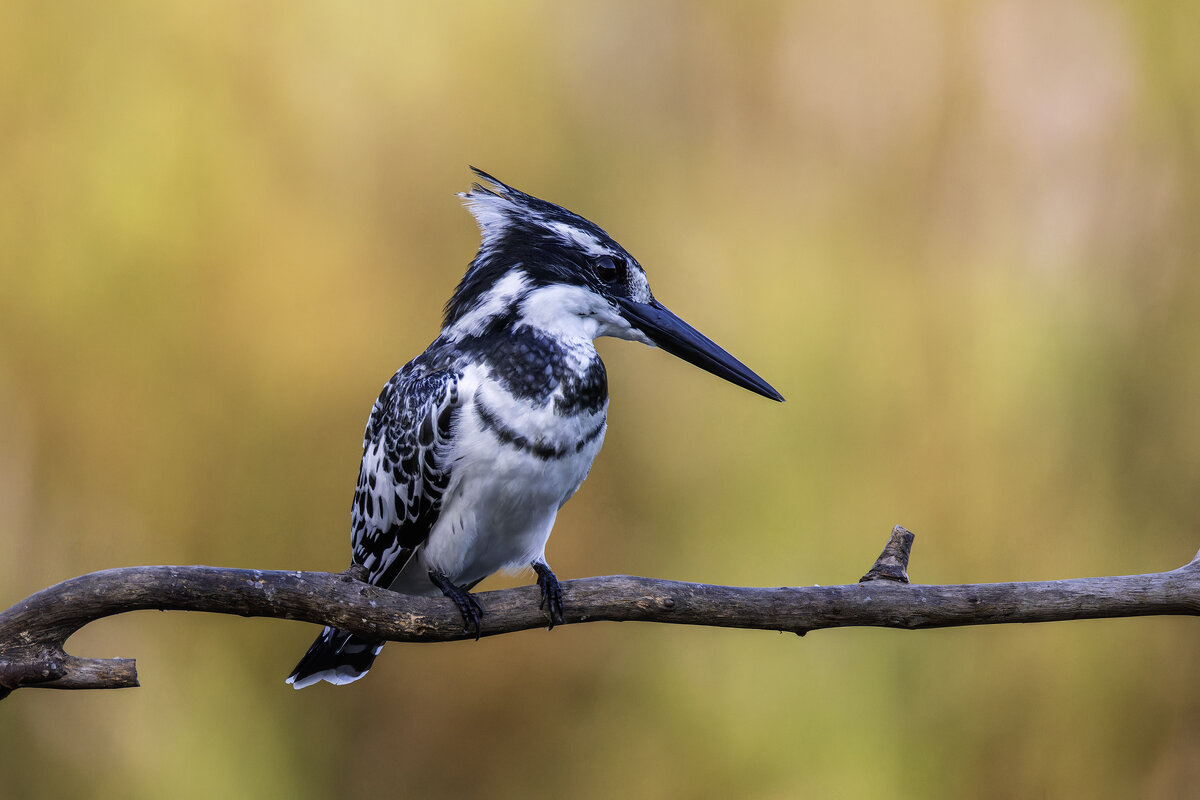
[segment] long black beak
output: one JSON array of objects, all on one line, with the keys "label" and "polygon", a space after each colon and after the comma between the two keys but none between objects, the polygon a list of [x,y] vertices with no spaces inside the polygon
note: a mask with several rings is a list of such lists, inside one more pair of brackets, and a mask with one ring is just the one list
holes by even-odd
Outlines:
[{"label": "long black beak", "polygon": [[696,330],[655,300],[647,304],[617,297],[617,301],[626,320],[643,333],[658,347],[725,380],[773,400],[784,401],[783,396],[759,376],[715,343]]}]

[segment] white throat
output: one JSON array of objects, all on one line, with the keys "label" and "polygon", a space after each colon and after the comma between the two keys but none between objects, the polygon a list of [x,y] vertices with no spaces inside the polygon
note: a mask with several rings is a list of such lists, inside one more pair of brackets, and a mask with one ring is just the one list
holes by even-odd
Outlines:
[{"label": "white throat", "polygon": [[518,315],[519,323],[544,332],[556,338],[593,340],[599,337],[608,336],[650,344],[644,335],[630,327],[609,301],[582,286],[550,285],[531,290],[520,301]]}]

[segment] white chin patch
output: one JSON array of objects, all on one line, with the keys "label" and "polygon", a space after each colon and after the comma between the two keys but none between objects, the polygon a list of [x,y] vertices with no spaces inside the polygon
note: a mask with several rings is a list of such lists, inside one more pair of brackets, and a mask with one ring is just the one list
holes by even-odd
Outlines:
[{"label": "white chin patch", "polygon": [[532,290],[521,300],[519,323],[543,331],[557,337],[591,339],[603,336],[612,336],[629,339],[634,337],[628,324],[606,299],[581,286],[551,285]]},{"label": "white chin patch", "polygon": [[657,345],[645,335],[642,331],[626,326],[626,332],[623,334],[608,334],[626,340],[636,342],[652,347],[657,347]]}]

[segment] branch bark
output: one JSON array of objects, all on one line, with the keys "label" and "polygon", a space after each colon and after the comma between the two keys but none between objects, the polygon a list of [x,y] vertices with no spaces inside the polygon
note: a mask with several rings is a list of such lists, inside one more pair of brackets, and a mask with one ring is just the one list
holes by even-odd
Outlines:
[{"label": "branch bark", "polygon": [[[871,626],[907,629],[1157,615],[1200,615],[1200,555],[1179,569],[1149,574],[1036,582],[948,585],[909,585],[906,571],[913,535],[897,525],[880,558],[858,584],[808,587],[750,588],[689,583],[630,576],[597,577],[562,582],[566,622],[639,621],[785,631],[800,634],[831,627]],[[138,686],[133,659],[91,659],[66,654],[65,640],[85,625],[100,618],[137,610],[183,610],[300,620],[401,642],[443,642],[468,638],[454,604],[442,598],[401,595],[360,582],[353,574],[232,569],[201,566],[149,566],[112,569],[87,574],[45,589],[0,613],[0,699],[19,687],[67,689],[118,688]],[[484,613],[480,635],[490,636],[546,626],[536,585],[482,593],[477,596]]]}]

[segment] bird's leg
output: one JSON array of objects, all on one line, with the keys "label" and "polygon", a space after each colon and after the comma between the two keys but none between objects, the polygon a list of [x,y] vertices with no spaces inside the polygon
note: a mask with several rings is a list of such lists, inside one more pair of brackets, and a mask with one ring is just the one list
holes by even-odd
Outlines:
[{"label": "bird's leg", "polygon": [[562,601],[562,593],[559,581],[546,563],[541,561],[534,561],[532,566],[537,575],[537,584],[541,590],[541,600],[538,606],[547,610],[550,618],[549,630],[552,630],[555,624],[565,624]]},{"label": "bird's leg", "polygon": [[462,618],[465,630],[470,633],[473,628],[476,640],[480,639],[480,624],[483,612],[477,601],[468,590],[453,583],[448,576],[435,570],[430,570],[428,574],[430,579],[442,592],[445,596],[453,601],[458,609]]}]

